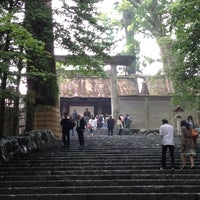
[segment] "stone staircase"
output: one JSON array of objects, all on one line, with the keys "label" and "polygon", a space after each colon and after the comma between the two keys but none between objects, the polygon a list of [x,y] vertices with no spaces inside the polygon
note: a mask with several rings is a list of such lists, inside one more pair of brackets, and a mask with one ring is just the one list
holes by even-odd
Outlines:
[{"label": "stone staircase", "polygon": [[[57,141],[49,146],[34,151],[22,156],[17,156],[9,162],[3,163],[0,167],[0,200],[60,200],[64,199],[73,200],[122,200],[123,198],[127,200],[145,200],[149,199],[156,200],[180,200],[184,199],[191,200],[196,200],[200,199],[200,162],[198,156],[199,149],[197,147],[197,157],[195,160],[196,169],[190,170],[188,160],[188,169],[180,170],[180,138],[176,137],[176,170],[173,172],[168,169],[161,171],[159,169],[161,165],[161,150],[160,139],[158,135],[152,134],[145,135],[143,134],[125,135],[121,136],[116,135],[112,136],[108,136],[99,132],[93,138],[90,134],[86,133],[85,138],[85,149],[79,149],[78,140],[75,134],[71,139],[71,145],[69,149],[63,148],[61,142]],[[170,166],[168,157],[168,166]]]}]

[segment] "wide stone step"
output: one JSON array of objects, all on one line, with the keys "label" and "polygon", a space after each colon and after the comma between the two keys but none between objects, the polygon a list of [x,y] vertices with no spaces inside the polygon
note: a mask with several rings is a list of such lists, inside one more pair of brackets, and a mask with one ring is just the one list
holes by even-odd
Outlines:
[{"label": "wide stone step", "polygon": [[110,171],[118,170],[118,171],[122,170],[122,171],[126,170],[131,171],[129,170],[134,170],[141,169],[139,170],[148,169],[158,169],[160,165],[160,163],[155,163],[151,165],[150,165],[147,167],[142,166],[139,164],[132,166],[134,165],[127,165],[129,166],[123,165],[118,166],[116,165],[111,165],[101,166],[97,165],[91,166],[75,166],[69,167],[71,166],[61,167],[40,167],[20,168],[17,169],[12,167],[7,170],[5,170],[5,169],[0,172],[0,176],[5,174],[5,171],[7,175],[20,175],[24,174],[28,175],[35,174],[54,174],[58,173],[59,174],[63,174],[68,173],[68,171],[76,173],[77,171],[77,173],[80,171],[85,172],[94,170],[95,171],[101,171],[106,170],[112,172]]},{"label": "wide stone step", "polygon": [[[75,163],[74,161],[70,162],[56,162],[46,163],[46,162],[35,164],[37,163],[31,164],[27,164],[29,163],[23,164],[22,163],[16,164],[16,163],[12,165],[7,165],[3,167],[0,167],[0,170],[3,171],[10,171],[14,169],[16,170],[16,171],[20,169],[25,171],[28,170],[35,170],[35,169],[39,170],[51,168],[54,169],[56,165],[59,169],[65,168],[66,169],[67,169],[71,167],[73,169],[79,169],[81,166],[82,168],[89,167],[91,168],[96,167],[101,167],[101,166],[105,167],[120,166],[118,167],[128,166],[126,167],[133,166],[140,166],[141,164],[147,166],[147,165],[152,166],[156,165],[159,163],[160,164],[159,160],[157,158],[154,162],[150,161],[146,162],[148,161],[141,162],[143,161],[137,161],[134,159],[135,160],[130,160],[114,161],[111,160],[106,162],[105,160],[99,161],[78,161],[78,159]],[[92,163],[92,167],[91,165]]]},{"label": "wide stone step", "polygon": [[103,200],[107,199],[111,200],[123,200],[121,199],[132,200],[134,199],[137,200],[181,200],[185,199],[190,200],[199,200],[200,198],[200,194],[198,193],[179,193],[175,192],[177,193],[107,193],[109,194],[101,193],[88,193],[68,194],[41,194],[43,195],[37,194],[31,194],[11,195],[0,195],[0,199],[3,200],[11,200],[9,199],[16,200],[61,200],[65,199],[74,200]]},{"label": "wide stone step", "polygon": [[175,185],[146,185],[142,184],[144,185],[130,186],[80,186],[73,187],[75,186],[65,187],[48,187],[50,186],[44,187],[24,187],[0,188],[0,193],[1,195],[6,194],[63,194],[76,193],[74,194],[81,193],[167,193],[171,192],[175,193],[175,192],[179,193],[187,191],[189,191],[189,193],[196,193],[200,190],[198,185],[186,185],[183,187],[179,185],[173,186]]},{"label": "wide stone step", "polygon": [[53,180],[37,180],[31,181],[33,180],[25,181],[0,181],[0,188],[4,188],[8,187],[12,188],[13,187],[47,187],[47,183],[49,188],[50,187],[59,187],[80,186],[135,186],[150,185],[148,186],[157,185],[181,186],[185,187],[187,185],[200,185],[200,181],[198,177],[194,177],[190,179],[178,178],[174,178],[170,179],[170,178],[167,179],[163,178],[145,179],[138,178],[140,179],[127,179],[123,179],[123,177],[119,178],[121,179],[99,179],[89,180],[84,178],[86,177],[82,177],[82,180],[81,178],[77,179],[74,179],[56,180],[56,178]]},{"label": "wide stone step", "polygon": [[[91,175],[91,177],[97,175],[101,176],[106,175],[114,176],[119,175],[127,176],[131,177],[136,175],[140,176],[147,175],[151,175],[156,177],[161,174],[158,171],[159,167],[158,163],[157,168],[148,166],[149,167],[144,167],[144,166],[137,168],[136,166],[132,167],[117,166],[115,167],[102,166],[96,167],[95,166],[86,168],[77,167],[69,168],[71,167],[61,168],[32,168],[28,169],[28,167],[26,170],[18,168],[17,170],[14,168],[10,168],[9,170],[0,172],[0,180],[4,180],[8,178],[11,179],[11,178],[16,179],[25,176],[28,178],[43,176],[47,177],[50,176],[69,176],[67,177],[74,176],[82,176],[80,175],[86,176]],[[175,177],[175,174],[183,174],[187,173],[191,174],[194,173],[199,172],[199,168],[196,167],[196,169],[190,170],[189,168],[182,171],[178,169],[177,168],[175,172],[171,172]],[[167,171],[168,170],[161,172],[162,173],[166,173]],[[170,171],[170,167],[168,171],[169,173]]]},{"label": "wide stone step", "polygon": [[72,178],[76,178],[76,175],[80,180],[80,177],[87,178],[87,180],[100,179],[104,177],[106,178],[110,177],[115,178],[122,177],[120,178],[135,179],[171,179],[169,180],[176,179],[199,179],[199,169],[190,171],[192,170],[177,171],[171,172],[170,169],[167,173],[167,170],[164,172],[152,170],[129,170],[131,171],[123,170],[112,170],[114,171],[105,170],[97,171],[99,170],[84,171],[80,171],[74,172],[68,171],[68,174],[60,174],[62,173],[43,175],[45,174],[31,175],[8,175],[0,176],[0,181],[15,181],[42,180],[48,181],[53,180],[72,180]]},{"label": "wide stone step", "polygon": [[[38,169],[46,166],[47,167],[52,167],[52,168],[56,166],[61,167],[65,167],[69,166],[74,167],[81,167],[90,166],[91,164],[94,166],[102,166],[100,165],[109,166],[114,166],[112,165],[118,166],[116,165],[122,166],[137,165],[141,165],[141,164],[146,166],[151,165],[158,164],[156,163],[160,162],[160,158],[158,157],[151,160],[147,160],[144,156],[143,159],[138,159],[137,157],[133,158],[125,158],[127,157],[116,159],[117,160],[109,159],[100,159],[102,160],[96,159],[98,160],[92,159],[87,159],[87,157],[83,158],[74,160],[70,158],[66,158],[64,162],[64,160],[54,162],[54,161],[37,160],[29,162],[17,162],[11,164],[7,164],[3,166],[0,166],[0,170],[3,170],[7,168],[8,170],[12,168],[24,168],[29,167],[34,168],[38,168]],[[176,160],[179,161],[179,160],[180,159]]]}]

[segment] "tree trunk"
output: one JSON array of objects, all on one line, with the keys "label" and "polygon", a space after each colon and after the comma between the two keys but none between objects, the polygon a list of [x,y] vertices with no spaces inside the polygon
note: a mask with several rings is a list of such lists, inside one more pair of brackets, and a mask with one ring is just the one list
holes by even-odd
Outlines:
[{"label": "tree trunk", "polygon": [[[1,72],[2,74],[2,78],[0,84],[1,93],[0,100],[0,137],[2,137],[4,132],[4,128],[5,112],[5,100],[7,97],[5,95],[7,80],[8,76],[9,60],[10,59],[5,58],[2,63],[3,63],[5,69],[3,71],[3,68]],[[7,34],[3,51],[7,52],[9,51],[10,41],[9,34]]]},{"label": "tree trunk", "polygon": [[[14,100],[14,113],[13,118],[14,116],[13,132],[14,135],[18,135],[19,133],[19,105],[20,101],[19,96],[16,95],[16,96]],[[16,93],[19,94],[20,94],[19,87],[21,79],[21,73],[23,65],[22,59],[20,57],[17,65],[18,71],[16,82]],[[20,49],[21,53],[23,50],[21,47]]]},{"label": "tree trunk", "polygon": [[[26,130],[33,130],[33,114],[34,110],[38,105],[45,106],[58,106],[58,87],[57,83],[55,63],[54,54],[54,46],[52,17],[51,2],[47,0],[25,0],[25,26],[33,35],[37,39],[45,43],[45,51],[49,52],[50,56],[42,56],[34,55],[29,52],[31,62],[28,63],[28,67],[27,71],[29,75],[27,81],[28,92],[27,93],[28,97],[27,108],[29,113],[27,113],[27,126]],[[30,76],[33,65],[37,69],[35,70],[41,73],[36,76]],[[44,73],[45,78],[40,74]]]},{"label": "tree trunk", "polygon": [[3,137],[4,130],[4,126],[5,112],[5,96],[4,96],[6,88],[6,83],[7,77],[6,79],[7,75],[4,73],[3,72],[3,77],[1,81],[1,85],[0,90],[1,90],[0,93],[1,91],[0,98],[0,137]]},{"label": "tree trunk", "polygon": [[[124,50],[123,50],[126,55],[132,55],[136,58],[137,58],[136,54],[136,50],[138,47],[138,43],[134,38],[135,30],[128,30],[128,28],[132,23],[132,21],[134,17],[134,13],[133,9],[127,9],[123,11],[123,23],[122,21],[125,30],[126,38],[126,47],[128,47]],[[130,66],[126,66],[126,69],[127,75],[134,74],[135,74],[137,64],[135,59],[135,61]]]},{"label": "tree trunk", "polygon": [[173,92],[172,85],[172,84],[167,74],[170,68],[171,62],[171,57],[168,52],[169,52],[169,48],[168,50],[167,47],[163,45],[158,45],[160,46],[161,56],[163,64],[163,67],[165,79],[168,92],[171,93]]}]

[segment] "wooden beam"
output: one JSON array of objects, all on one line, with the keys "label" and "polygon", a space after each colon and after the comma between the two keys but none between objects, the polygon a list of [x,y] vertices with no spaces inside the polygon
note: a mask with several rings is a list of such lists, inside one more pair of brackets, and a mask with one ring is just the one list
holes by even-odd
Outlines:
[{"label": "wooden beam", "polygon": [[[115,56],[111,56],[108,58],[104,60],[104,64],[107,65],[116,65],[131,66],[132,64],[135,60],[135,56],[127,55],[119,55]],[[67,62],[67,59],[71,58],[70,57],[70,55],[55,55],[55,60],[59,62]]]},{"label": "wooden beam", "polygon": [[121,55],[117,55],[119,56],[111,56],[109,60],[109,58],[104,61],[105,64],[112,65],[119,65],[128,66],[132,65],[132,64],[135,60],[135,56]]}]

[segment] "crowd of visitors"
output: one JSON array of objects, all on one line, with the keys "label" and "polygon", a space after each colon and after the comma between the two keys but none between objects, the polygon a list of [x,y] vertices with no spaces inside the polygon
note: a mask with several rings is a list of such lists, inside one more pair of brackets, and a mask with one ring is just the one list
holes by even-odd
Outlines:
[{"label": "crowd of visitors", "polygon": [[[79,114],[75,109],[72,114],[64,113],[64,117],[60,123],[62,127],[62,141],[64,147],[70,147],[70,135],[73,135],[75,130],[77,132],[80,148],[84,148],[84,133],[86,129],[91,136],[95,136],[96,130],[99,129],[106,129],[108,136],[113,136],[115,127],[118,131],[118,135],[123,135],[123,129],[130,129],[132,121],[127,113],[125,116],[121,115],[120,114],[116,120],[110,115],[105,115],[99,114],[95,116],[91,114],[87,107],[83,115]],[[182,163],[181,170],[186,169],[186,158],[188,157],[190,161],[190,169],[194,169],[194,157],[196,154],[195,148],[197,143],[198,133],[195,129],[195,125],[193,119],[193,118],[190,114],[186,120],[182,120],[180,124],[181,128],[181,157]],[[167,119],[163,119],[159,130],[159,134],[161,138],[162,149],[161,164],[161,170],[166,169],[166,159],[167,149],[169,149],[170,156],[171,162],[171,170],[174,171],[175,169],[175,154],[174,156],[175,146],[174,138],[175,132],[173,126],[169,124]]]},{"label": "crowd of visitors", "polygon": [[106,129],[109,136],[113,136],[115,126],[117,130],[119,135],[122,135],[123,129],[130,129],[131,120],[128,113],[124,116],[119,114],[117,121],[113,118],[113,116],[107,114],[104,116],[103,114],[99,114],[95,116],[86,108],[83,114],[83,115],[79,114],[75,109],[72,114],[64,113],[64,117],[61,121],[62,131],[62,138],[64,147],[68,147],[70,144],[70,135],[72,135],[73,136],[75,131],[77,132],[80,146],[84,146],[84,134],[85,130],[93,136],[95,135],[97,129]]}]

